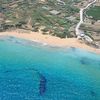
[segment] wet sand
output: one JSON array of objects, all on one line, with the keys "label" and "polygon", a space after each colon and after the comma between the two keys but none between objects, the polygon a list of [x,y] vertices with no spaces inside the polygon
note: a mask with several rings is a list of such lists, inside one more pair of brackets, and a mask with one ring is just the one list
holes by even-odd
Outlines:
[{"label": "wet sand", "polygon": [[45,45],[56,46],[63,47],[67,46],[68,47],[74,47],[84,49],[88,51],[100,54],[100,49],[98,49],[91,47],[87,45],[81,41],[80,41],[76,38],[66,38],[62,39],[58,37],[48,35],[44,35],[40,33],[36,32],[24,32],[12,31],[8,32],[10,31],[6,32],[0,32],[0,35],[3,36],[12,36],[18,38],[20,38],[33,41],[37,42],[42,43]]}]

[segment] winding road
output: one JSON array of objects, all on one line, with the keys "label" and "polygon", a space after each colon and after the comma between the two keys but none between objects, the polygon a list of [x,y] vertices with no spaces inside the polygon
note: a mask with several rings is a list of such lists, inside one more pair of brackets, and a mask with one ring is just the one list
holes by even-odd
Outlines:
[{"label": "winding road", "polygon": [[76,35],[78,37],[80,37],[86,34],[82,33],[80,29],[79,29],[82,23],[84,22],[84,17],[83,19],[84,14],[84,10],[85,10],[97,1],[98,0],[93,0],[92,2],[88,4],[85,8],[80,8],[80,20],[75,29]]}]

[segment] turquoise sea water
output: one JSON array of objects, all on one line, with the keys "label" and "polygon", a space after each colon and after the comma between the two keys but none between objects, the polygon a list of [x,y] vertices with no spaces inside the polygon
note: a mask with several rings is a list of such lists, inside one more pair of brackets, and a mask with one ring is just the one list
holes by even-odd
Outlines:
[{"label": "turquoise sea water", "polygon": [[1,37],[0,40],[0,100],[100,100],[100,55],[98,55],[76,48],[62,48],[54,47],[44,46],[41,44],[31,42],[11,37]]}]

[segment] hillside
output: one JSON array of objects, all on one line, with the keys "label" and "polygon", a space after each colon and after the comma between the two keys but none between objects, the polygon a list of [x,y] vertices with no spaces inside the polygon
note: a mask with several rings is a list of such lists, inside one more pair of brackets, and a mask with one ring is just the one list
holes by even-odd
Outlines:
[{"label": "hillside", "polygon": [[63,38],[67,37],[71,37],[75,36],[74,32],[74,28],[79,19],[77,14],[78,14],[79,10],[76,5],[80,0],[62,0],[64,1],[58,0],[0,0],[0,30],[2,31],[10,29],[10,30],[13,29],[18,28],[30,30],[35,31],[39,31],[41,30],[43,34],[49,34],[57,36]]}]

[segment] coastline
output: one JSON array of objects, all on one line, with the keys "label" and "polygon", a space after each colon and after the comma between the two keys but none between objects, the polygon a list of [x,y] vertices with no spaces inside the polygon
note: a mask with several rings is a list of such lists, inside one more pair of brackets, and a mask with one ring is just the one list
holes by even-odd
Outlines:
[{"label": "coastline", "polygon": [[61,39],[61,38],[49,35],[44,35],[38,32],[19,32],[15,30],[16,31],[12,31],[0,32],[0,36],[13,36],[14,37],[23,39],[28,40],[35,42],[42,43],[45,45],[55,46],[62,47],[66,47],[64,46],[69,47],[74,47],[86,50],[92,52],[99,54],[100,54],[100,49],[97,49],[89,46],[84,43],[85,42],[80,41],[76,38],[67,38]]}]

